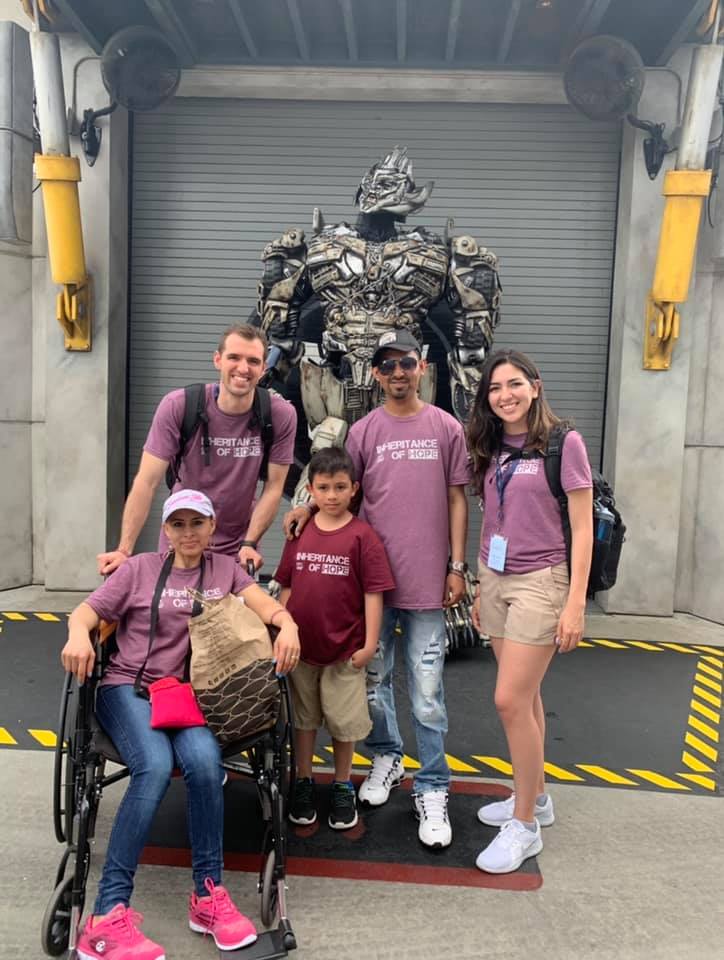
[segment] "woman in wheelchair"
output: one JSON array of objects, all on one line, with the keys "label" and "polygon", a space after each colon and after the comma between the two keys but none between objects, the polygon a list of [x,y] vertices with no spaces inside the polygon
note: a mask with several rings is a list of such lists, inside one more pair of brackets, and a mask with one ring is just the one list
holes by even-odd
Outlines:
[{"label": "woman in wheelchair", "polygon": [[[195,588],[208,598],[220,598],[229,593],[238,594],[265,623],[280,627],[273,649],[279,674],[295,668],[300,652],[296,625],[284,607],[262,590],[232,557],[207,552],[215,524],[212,502],[201,492],[181,489],[165,501],[162,516],[173,559],[155,552],[133,556],[71,613],[68,639],[61,656],[65,670],[73,673],[81,685],[92,673],[95,657],[91,634],[102,621],[117,621],[117,645],[96,693],[96,716],[130,772],[130,782],[115,817],[93,913],[87,920],[76,947],[79,960],[164,960],[164,948],[145,937],[140,929],[141,915],[129,909],[135,872],[156,811],[167,789],[174,767],[180,768],[186,784],[194,889],[189,899],[188,920],[191,931],[211,934],[220,950],[234,950],[256,941],[255,925],[238,911],[221,882],[223,855],[223,772],[219,745],[206,725],[175,729],[151,729],[149,700],[135,692],[134,683],[140,671],[142,688],[163,677],[185,677],[189,653],[188,621],[193,607],[186,588]],[[163,572],[168,576],[160,596],[156,629],[149,644],[152,601]]]}]

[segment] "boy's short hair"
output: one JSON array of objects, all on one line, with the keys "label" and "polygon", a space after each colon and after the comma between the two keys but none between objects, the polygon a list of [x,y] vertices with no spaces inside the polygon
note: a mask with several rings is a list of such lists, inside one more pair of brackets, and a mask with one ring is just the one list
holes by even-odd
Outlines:
[{"label": "boy's short hair", "polygon": [[309,463],[308,478],[310,485],[317,474],[333,475],[340,472],[347,474],[352,482],[356,482],[356,474],[353,462],[350,456],[343,447],[331,446],[317,451],[312,456]]}]

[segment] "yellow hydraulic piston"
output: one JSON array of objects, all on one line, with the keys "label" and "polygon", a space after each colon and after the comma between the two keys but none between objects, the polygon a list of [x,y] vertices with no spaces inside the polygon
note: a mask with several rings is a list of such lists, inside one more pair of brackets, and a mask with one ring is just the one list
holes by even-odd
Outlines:
[{"label": "yellow hydraulic piston", "polygon": [[693,267],[703,200],[709,194],[712,170],[671,170],[666,173],[663,193],[666,198],[653,285],[647,301],[643,365],[645,369],[662,370],[670,368],[674,341],[679,337],[680,320],[677,305],[687,300]]},{"label": "yellow hydraulic piston", "polygon": [[66,350],[89,351],[91,347],[91,283],[86,271],[77,183],[81,180],[79,159],[69,156],[36,154],[35,159],[35,175],[41,183],[47,231],[49,256],[52,280],[63,287],[56,298],[56,316],[64,331]]}]

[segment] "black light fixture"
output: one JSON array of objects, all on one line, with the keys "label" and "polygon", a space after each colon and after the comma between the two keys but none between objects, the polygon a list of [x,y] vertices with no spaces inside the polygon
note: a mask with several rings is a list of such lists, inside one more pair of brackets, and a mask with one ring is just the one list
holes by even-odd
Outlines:
[{"label": "black light fixture", "polygon": [[175,51],[161,33],[151,28],[136,26],[122,29],[111,36],[101,54],[101,74],[103,83],[111,98],[111,104],[99,110],[85,109],[80,129],[80,139],[88,165],[93,166],[100,149],[102,130],[96,123],[97,119],[113,112],[119,105],[130,111],[152,111],[173,96],[180,82],[180,69]]},{"label": "black light fixture", "polygon": [[670,148],[664,136],[665,124],[641,119],[635,114],[645,84],[645,70],[643,60],[634,46],[619,37],[600,35],[585,39],[575,47],[567,62],[563,77],[566,96],[572,105],[590,119],[604,121],[626,118],[631,125],[649,133],[643,144],[644,159],[650,179],[655,179]]}]

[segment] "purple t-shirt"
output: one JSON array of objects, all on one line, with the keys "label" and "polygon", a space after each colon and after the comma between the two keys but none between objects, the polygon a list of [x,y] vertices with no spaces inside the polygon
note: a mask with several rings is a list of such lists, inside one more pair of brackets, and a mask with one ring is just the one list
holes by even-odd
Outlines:
[{"label": "purple t-shirt", "polygon": [[[112,656],[101,683],[114,685],[132,683],[147,654],[151,603],[165,557],[159,553],[143,553],[131,557],[118,568],[86,601],[101,618],[108,622],[118,621],[116,636],[118,649]],[[160,599],[157,628],[143,678],[144,686],[167,675],[182,679],[189,646],[188,624],[193,603],[185,588],[197,588],[201,568],[184,569],[172,567]],[[202,594],[209,599],[218,599],[228,594],[238,594],[254,582],[231,557],[206,552]]]},{"label": "purple t-shirt", "polygon": [[[484,478],[482,502],[484,514],[481,535],[480,561],[487,566],[491,536],[497,533],[508,539],[504,573],[526,573],[563,563],[566,559],[566,549],[558,503],[550,491],[545,474],[544,458],[537,458],[516,460],[513,474],[505,489],[503,520],[499,522],[499,499],[496,482],[496,457],[491,463]],[[561,457],[561,486],[565,492],[592,487],[592,477],[584,440],[577,431],[570,431],[565,437]],[[504,436],[504,444],[521,449],[525,445],[526,435]],[[503,469],[508,455],[503,451],[500,462]]]},{"label": "purple t-shirt", "polygon": [[346,446],[354,463],[363,492],[361,517],[369,522],[384,544],[397,588],[385,594],[385,605],[402,609],[441,609],[449,554],[449,521],[448,488],[469,483],[468,456],[462,427],[454,417],[434,405],[426,404],[420,412],[408,417],[395,417],[380,406],[351,427]]},{"label": "purple t-shirt", "polygon": [[[236,415],[226,414],[219,409],[215,396],[215,383],[206,386],[206,409],[209,421],[210,465],[206,467],[201,449],[202,431],[198,430],[190,442],[180,468],[180,481],[175,484],[173,491],[186,488],[200,490],[210,498],[215,508],[217,525],[211,544],[213,552],[235,555],[247,530],[252,511],[263,451],[260,427],[249,428],[252,411]],[[185,405],[184,389],[178,389],[164,396],[157,409],[144,446],[145,451],[163,460],[172,461],[177,455]],[[274,436],[268,462],[276,464],[289,464],[293,462],[297,417],[294,407],[278,395],[271,394],[271,412]],[[169,547],[162,530],[158,549],[163,552]]]}]

